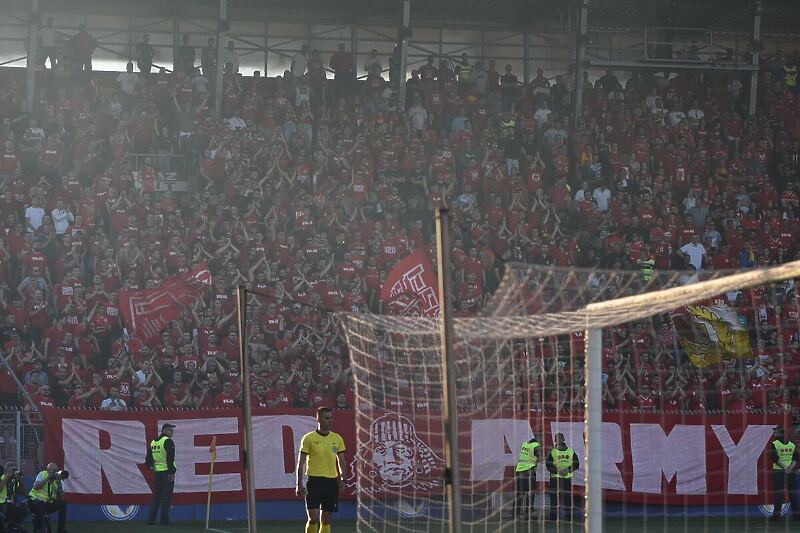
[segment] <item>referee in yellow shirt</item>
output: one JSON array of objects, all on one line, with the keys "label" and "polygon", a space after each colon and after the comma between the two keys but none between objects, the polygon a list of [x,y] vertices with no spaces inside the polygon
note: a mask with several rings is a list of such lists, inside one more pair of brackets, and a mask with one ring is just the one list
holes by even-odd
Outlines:
[{"label": "referee in yellow shirt", "polygon": [[[338,498],[343,486],[343,481],[346,476],[346,462],[343,455],[346,449],[342,436],[330,430],[333,420],[333,410],[329,407],[322,407],[317,410],[318,429],[303,436],[298,459],[297,471],[296,492],[298,497],[305,497],[308,518],[304,533],[331,533],[332,512],[338,512]],[[303,484],[304,471],[307,475],[307,484]]]}]

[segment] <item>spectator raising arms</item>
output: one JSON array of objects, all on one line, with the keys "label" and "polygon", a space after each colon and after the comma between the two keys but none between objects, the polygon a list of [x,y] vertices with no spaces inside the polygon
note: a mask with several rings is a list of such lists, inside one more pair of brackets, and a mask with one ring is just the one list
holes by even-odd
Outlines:
[{"label": "spectator raising arms", "polygon": [[[697,282],[709,270],[763,266],[797,259],[798,251],[800,136],[793,117],[800,113],[795,78],[781,74],[793,58],[760,72],[759,112],[749,117],[742,107],[742,84],[736,75],[682,73],[670,78],[649,74],[587,76],[581,117],[570,116],[569,74],[539,70],[526,86],[508,66],[465,55],[454,61],[430,56],[408,81],[400,76],[399,51],[384,55],[373,49],[359,65],[343,45],[330,59],[305,44],[293,55],[290,69],[279,77],[245,77],[233,40],[218,59],[216,39],[207,38],[199,56],[188,35],[181,36],[173,72],[153,67],[157,56],[148,36],[143,34],[125,71],[109,79],[91,71],[96,42],[83,25],[65,47],[49,19],[39,32],[40,63],[51,62],[32,116],[22,116],[22,83],[5,80],[0,88],[0,334],[11,373],[0,369],[0,399],[23,405],[15,376],[30,395],[29,409],[45,405],[123,410],[145,408],[215,408],[241,405],[244,379],[251,379],[254,405],[265,407],[353,407],[352,376],[346,342],[329,316],[335,311],[386,312],[379,289],[394,266],[415,250],[434,250],[432,207],[449,204],[454,214],[454,312],[460,316],[477,316],[498,284],[506,261],[637,271],[648,282],[664,269],[681,269],[681,283]],[[671,316],[656,317],[656,328],[644,323],[617,326],[603,333],[604,401],[612,409],[798,409],[797,366],[800,361],[797,286],[789,282],[770,291],[752,290],[720,296],[712,305],[731,307],[752,338],[753,359],[695,368],[682,351]],[[532,396],[506,391],[516,406],[583,409],[580,382],[583,374],[562,355],[583,358],[583,338],[570,335],[539,340],[531,368],[523,345],[511,360]],[[208,264],[214,283],[157,336],[145,342],[124,337],[118,291],[152,289],[200,264]],[[257,292],[248,303],[247,329],[236,328],[236,287],[242,283]],[[529,308],[532,313],[571,293],[566,285],[560,293],[542,291]],[[252,372],[241,376],[238,356],[239,335],[246,337]],[[214,119],[214,91],[222,97],[221,121]],[[470,384],[484,387],[482,372],[474,372]],[[405,84],[407,102],[397,100],[401,82]],[[216,80],[218,61],[224,65],[222,80]],[[325,61],[336,77],[327,80]]]}]

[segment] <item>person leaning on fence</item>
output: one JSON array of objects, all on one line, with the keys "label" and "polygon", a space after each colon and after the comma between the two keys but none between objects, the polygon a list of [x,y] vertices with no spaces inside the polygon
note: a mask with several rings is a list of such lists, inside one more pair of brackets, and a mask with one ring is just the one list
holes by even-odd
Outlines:
[{"label": "person leaning on fence", "polygon": [[572,481],[575,471],[579,469],[580,465],[577,455],[572,449],[567,446],[563,433],[557,433],[555,437],[555,447],[548,453],[545,466],[550,473],[550,482],[549,489],[550,505],[549,520],[559,520],[559,507],[565,508],[568,518],[574,520],[577,516],[573,503],[572,486]]},{"label": "person leaning on fence", "polygon": [[542,457],[542,451],[541,444],[537,441],[535,435],[531,439],[525,442],[521,446],[520,455],[515,469],[516,487],[514,513],[514,517],[522,517],[526,519],[530,518],[533,514],[535,506],[536,476],[536,468]]},{"label": "person leaning on fence", "polygon": [[49,463],[46,470],[39,473],[36,478],[29,494],[29,508],[33,518],[34,533],[41,533],[48,532],[50,527],[46,525],[46,516],[58,511],[58,533],[66,533],[66,523],[67,507],[63,497],[64,495],[62,480],[68,478],[68,473],[64,470],[59,471],[56,463]]},{"label": "person leaning on fence", "polygon": [[770,451],[772,464],[774,500],[774,508],[771,520],[780,520],[782,507],[785,500],[785,492],[787,492],[794,520],[800,520],[800,508],[798,508],[797,489],[797,470],[800,463],[800,456],[796,444],[785,436],[783,428],[777,426],[774,431],[775,438],[772,442],[772,446]]},{"label": "person leaning on fence", "polygon": [[14,533],[22,530],[20,525],[27,515],[26,509],[22,506],[17,506],[17,496],[23,493],[22,477],[21,473],[14,463],[8,462],[4,469],[0,466],[0,533]]}]

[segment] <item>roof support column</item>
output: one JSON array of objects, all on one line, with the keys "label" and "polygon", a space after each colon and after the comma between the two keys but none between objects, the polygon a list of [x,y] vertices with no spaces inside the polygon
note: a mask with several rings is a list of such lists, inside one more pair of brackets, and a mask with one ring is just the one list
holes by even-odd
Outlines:
[{"label": "roof support column", "polygon": [[26,94],[25,109],[28,113],[32,113],[34,109],[36,98],[36,76],[38,49],[38,35],[41,15],[39,11],[39,0],[30,0],[30,9],[28,25],[28,44],[26,70]]},{"label": "roof support column", "polygon": [[173,39],[172,58],[172,70],[173,74],[176,71],[178,59],[178,51],[181,44],[180,36],[179,15],[176,13],[172,20],[173,29],[172,32]]},{"label": "roof support column", "polygon": [[217,67],[214,91],[215,99],[215,118],[219,121],[222,117],[222,112],[224,85],[224,72],[225,60],[224,56],[225,48],[225,36],[228,29],[228,15],[227,10],[228,4],[228,0],[219,0],[219,17],[217,23]]},{"label": "roof support column", "polygon": [[579,20],[577,36],[576,51],[575,79],[574,112],[574,123],[576,126],[582,114],[583,102],[585,53],[587,38],[588,16],[588,8],[591,0],[581,0],[578,16]]},{"label": "roof support column", "polygon": [[[761,48],[761,18],[763,10],[763,4],[761,0],[755,0],[754,5],[753,31],[752,42],[752,65],[758,68],[759,62],[759,55]],[[751,116],[755,114],[758,100],[758,84],[759,70],[753,70],[750,75],[749,107],[748,111]]]},{"label": "roof support column", "polygon": [[263,77],[266,78],[268,77],[269,51],[269,23],[265,21],[264,24],[264,66]]},{"label": "roof support column", "polygon": [[523,80],[526,85],[530,82],[530,34],[526,29],[523,33]]},{"label": "roof support column", "polygon": [[406,74],[408,59],[408,42],[411,35],[410,18],[410,12],[411,4],[410,0],[403,0],[403,11],[401,33],[401,56],[398,80],[398,105],[404,112],[406,105]]},{"label": "roof support column", "polygon": [[353,71],[353,78],[356,79],[358,78],[359,67],[358,60],[358,26],[354,21],[350,27],[350,43],[352,59]]}]

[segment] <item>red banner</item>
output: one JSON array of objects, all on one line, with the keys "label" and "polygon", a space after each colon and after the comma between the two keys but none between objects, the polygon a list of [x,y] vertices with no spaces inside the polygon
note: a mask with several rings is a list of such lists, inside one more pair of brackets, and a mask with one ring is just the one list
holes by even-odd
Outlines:
[{"label": "red banner", "polygon": [[183,308],[194,304],[202,295],[205,286],[211,284],[211,274],[204,262],[194,270],[185,274],[167,279],[160,287],[152,290],[130,291],[120,290],[120,308],[125,324],[131,329],[130,333],[144,341],[156,336],[172,321],[176,319]]},{"label": "red banner", "polygon": [[[192,411],[154,411],[120,412],[49,409],[44,410],[47,460],[63,465],[71,474],[64,487],[69,502],[96,504],[145,504],[151,500],[152,473],[144,465],[147,443],[157,437],[162,424],[168,422],[175,425],[176,467],[175,503],[205,503],[213,438],[216,457],[213,484],[213,503],[244,501],[245,476],[242,453],[243,423],[240,409],[223,409]],[[259,409],[253,417],[253,440],[257,447],[254,454],[257,497],[261,499],[295,499],[295,468],[300,440],[305,433],[316,429],[315,411],[308,409]],[[346,453],[348,462],[352,461],[355,431],[352,411],[342,411],[335,414],[334,426],[350,448]]]},{"label": "red banner", "polygon": [[389,272],[384,283],[381,288],[381,298],[385,305],[384,312],[400,315],[425,316],[438,316],[439,312],[438,284],[436,275],[424,249],[419,249],[402,260]]},{"label": "red banner", "polygon": [[[727,504],[766,504],[771,470],[768,451],[774,426],[783,422],[780,416],[746,415],[606,414],[603,429],[603,484],[608,500],[674,505]],[[98,504],[142,504],[151,498],[151,474],[144,465],[147,442],[157,436],[158,428],[167,421],[176,425],[176,503],[204,503],[211,459],[209,450],[214,438],[216,455],[213,502],[243,502],[242,423],[241,410],[161,411],[117,412],[48,409],[44,411],[47,460],[63,464],[72,474],[64,485],[70,502]],[[356,425],[353,411],[336,411],[334,429],[342,435],[347,445],[346,456],[350,472],[359,472],[360,490],[375,497],[439,492],[443,487],[443,423],[440,413],[358,413],[360,450],[356,456]],[[522,443],[533,435],[549,449],[556,433],[561,432],[579,457],[584,457],[583,420],[578,417],[534,416],[530,420],[511,418],[488,419],[461,417],[460,457],[465,492],[513,491],[513,470]],[[313,410],[256,409],[253,418],[257,499],[294,499],[295,468],[301,435],[316,428]],[[584,475],[583,464],[573,483],[581,490]],[[536,479],[548,478],[542,463]],[[347,485],[354,491],[355,477],[351,476]],[[353,498],[352,491],[342,497]]]}]

